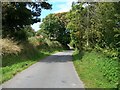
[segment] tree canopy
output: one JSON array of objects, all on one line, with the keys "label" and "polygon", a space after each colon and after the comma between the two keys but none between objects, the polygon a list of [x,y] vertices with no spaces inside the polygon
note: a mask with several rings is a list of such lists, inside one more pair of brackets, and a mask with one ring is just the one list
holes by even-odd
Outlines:
[{"label": "tree canopy", "polygon": [[[94,46],[98,45],[103,48],[114,48],[119,47],[119,43],[120,35],[119,30],[120,32],[119,24],[120,18],[120,9],[118,9],[120,5],[120,2],[103,3],[99,3],[100,2],[96,3],[88,3],[90,4],[84,3],[80,3],[76,5],[73,5],[72,9],[67,15],[67,19],[68,17],[69,23],[67,24],[67,28],[71,31],[71,35],[72,39],[78,48],[79,45],[82,49],[83,46],[83,48],[87,46],[88,47],[96,47]],[[83,5],[88,4],[85,6]],[[82,48],[81,46],[82,44]]]},{"label": "tree canopy", "polygon": [[[49,9],[53,8],[51,7],[52,5],[46,2],[2,2],[2,23],[3,37],[8,37],[6,36],[17,38],[18,35],[24,33],[21,29],[23,29],[26,25],[30,25],[35,23],[40,22],[40,17],[39,17],[41,14],[41,9]],[[19,33],[20,32],[22,33]]]},{"label": "tree canopy", "polygon": [[[61,19],[58,15],[59,14],[51,14],[47,16],[43,19],[43,22],[40,26],[41,30],[47,31],[46,32],[48,35],[50,39],[52,39],[56,40],[65,45],[66,45],[70,42],[70,38],[69,29],[68,31],[65,27],[65,23],[64,20]],[[61,16],[62,18],[62,13]],[[64,14],[63,15],[64,17]]]}]

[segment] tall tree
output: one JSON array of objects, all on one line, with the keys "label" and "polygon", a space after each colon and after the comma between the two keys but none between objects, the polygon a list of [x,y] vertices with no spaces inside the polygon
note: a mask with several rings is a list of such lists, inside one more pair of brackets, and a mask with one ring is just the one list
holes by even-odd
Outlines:
[{"label": "tall tree", "polygon": [[114,48],[119,47],[119,39],[120,33],[119,35],[120,25],[120,9],[119,11],[120,2],[112,2],[110,3],[88,3],[90,4],[85,3],[81,3],[75,4],[72,6],[72,10],[67,14],[67,16],[69,23],[67,24],[67,28],[69,29],[71,33],[71,37],[74,42],[77,45],[75,46],[81,50],[81,48],[88,46],[92,48],[96,46],[94,45],[98,45],[103,48]]},{"label": "tall tree", "polygon": [[86,25],[85,20],[86,14],[86,10],[83,6],[83,3],[81,3],[77,5],[73,5],[72,10],[68,13],[66,17],[68,18],[69,22],[67,26],[67,29],[69,29],[71,33],[71,38],[73,41],[76,47],[79,48],[80,52],[82,49],[83,45],[84,41],[83,43],[84,39],[84,36],[83,36],[85,32]]},{"label": "tall tree", "polygon": [[70,40],[70,36],[68,30],[66,30],[65,25],[65,23],[55,14],[51,14],[47,16],[43,19],[43,22],[40,27],[41,27],[42,30],[46,31],[46,33],[48,33],[50,39],[54,39],[57,40],[64,45],[67,45],[68,44]]},{"label": "tall tree", "polygon": [[2,24],[3,28],[2,26],[3,30],[2,28],[3,32],[3,37],[9,36],[12,37],[17,37],[19,31],[25,27],[27,25],[33,24],[39,22],[40,22],[40,17],[39,17],[41,14],[41,10],[42,8],[47,9],[51,9],[51,5],[49,3],[45,2],[2,2]]}]

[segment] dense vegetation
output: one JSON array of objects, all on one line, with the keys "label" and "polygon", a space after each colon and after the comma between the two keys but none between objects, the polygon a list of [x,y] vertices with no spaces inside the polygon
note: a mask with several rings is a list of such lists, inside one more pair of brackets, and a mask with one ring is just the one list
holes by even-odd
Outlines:
[{"label": "dense vegetation", "polygon": [[69,12],[67,16],[69,20],[67,27],[71,32],[72,39],[74,44],[75,44],[77,48],[78,46],[80,49],[84,49],[84,47],[89,47],[94,48],[96,45],[102,48],[113,49],[117,51],[119,51],[120,42],[120,34],[119,30],[120,26],[119,22],[120,20],[119,15],[120,17],[120,8],[119,10],[120,3],[89,3],[89,5],[85,5],[87,6],[84,8],[85,4],[83,3],[81,3],[77,5],[73,5],[73,7],[71,11]]},{"label": "dense vegetation", "polygon": [[43,23],[40,25],[41,29],[40,32],[41,30],[45,32],[43,33],[46,33],[48,35],[49,39],[56,40],[60,42],[62,44],[66,46],[67,46],[68,43],[69,45],[70,39],[70,34],[69,29],[68,31],[65,27],[65,22],[63,22],[62,18],[61,20],[62,16],[64,16],[64,13],[60,13],[63,14],[63,15],[61,15],[61,19],[60,17],[58,14],[50,14],[47,16],[45,16],[47,17],[43,19]]},{"label": "dense vegetation", "polygon": [[26,40],[27,38],[26,31],[23,29],[28,25],[30,25],[35,23],[40,22],[40,18],[39,16],[41,15],[41,11],[43,8],[46,9],[50,9],[52,8],[50,4],[46,2],[37,2],[39,3],[33,2],[2,2],[2,37],[8,37],[12,38],[11,37],[15,39],[16,40]]},{"label": "dense vegetation", "polygon": [[[79,75],[83,80],[85,84],[86,87],[93,87],[91,88],[98,87],[112,88],[116,88],[120,87],[119,80],[120,72],[119,74],[120,52],[120,6],[120,2],[112,3],[107,3],[103,2],[105,3],[85,3],[73,4],[72,10],[69,12],[68,13],[66,17],[68,18],[69,22],[67,25],[67,27],[71,32],[71,38],[72,40],[71,45],[75,45],[78,50],[75,52],[78,54],[74,55],[74,64]],[[83,54],[83,55],[81,54],[82,52]]]},{"label": "dense vegetation", "polygon": [[[71,46],[75,48],[77,48],[76,55],[74,55],[74,64],[78,73],[80,77],[83,77],[83,80],[86,86],[90,88],[91,87],[95,88],[98,87],[115,88],[119,87],[119,75],[120,73],[118,72],[119,68],[118,66],[120,58],[120,6],[120,2],[99,3],[101,2],[92,3],[88,2],[90,3],[73,3],[72,5],[72,9],[68,12],[53,14],[48,15],[43,21],[41,28],[42,32],[47,34],[50,39],[54,39],[67,44],[65,36],[67,36]],[[85,52],[84,55],[80,54],[84,52]],[[90,76],[91,80],[88,79],[90,74]],[[81,72],[82,68],[84,71]],[[91,78],[95,78],[93,79],[91,79]],[[92,77],[95,76],[97,77]]]},{"label": "dense vegetation", "polygon": [[[40,18],[38,17],[41,13],[42,8],[47,9],[51,9],[51,5],[46,2],[38,2],[40,3],[30,2],[25,3],[17,2],[10,2],[8,3],[2,3],[2,15],[3,13],[2,20],[2,26],[3,38],[0,42],[2,45],[3,64],[2,68],[3,72],[3,79],[0,81],[4,82],[12,77],[18,72],[26,68],[37,61],[41,58],[45,56],[49,55],[55,51],[62,50],[63,46],[68,49],[67,43],[75,48],[76,50],[73,56],[74,62],[75,67],[79,75],[83,81],[86,87],[91,88],[103,87],[108,88],[116,88],[120,87],[119,81],[120,71],[119,73],[120,55],[120,2],[113,2],[105,3],[107,2],[77,3],[72,3],[72,9],[68,12],[59,13],[55,14],[51,14],[45,17],[42,22],[44,22],[40,26],[41,29],[36,32],[29,26],[32,24],[40,21]],[[10,38],[12,39],[5,39]]]},{"label": "dense vegetation", "polygon": [[101,53],[102,52],[97,52],[93,50],[90,52],[84,52],[86,51],[79,53],[79,52],[77,49],[76,51],[73,55],[73,61],[76,69],[80,78],[84,83],[86,88],[117,88],[119,84],[118,79],[119,81],[118,72],[119,74],[118,67],[119,69],[118,65],[118,61],[117,63],[114,59],[106,57],[107,56]]},{"label": "dense vegetation", "polygon": [[38,33],[33,30],[30,25],[37,22],[40,22],[40,18],[37,16],[40,16],[42,8],[47,9],[51,9],[51,5],[49,3],[45,2],[38,2],[40,3],[32,2],[5,2],[3,3],[2,4],[2,39],[0,39],[0,43],[2,47],[2,67],[0,67],[0,70],[2,70],[2,72],[0,72],[0,76],[2,74],[2,78],[0,77],[0,84],[10,79],[16,74],[21,71],[33,64],[46,56],[50,55],[55,52],[63,50],[62,45],[57,41],[52,41],[46,37],[47,36],[41,33]]},{"label": "dense vegetation", "polygon": [[2,51],[3,56],[2,61],[2,80],[0,77],[0,82],[2,83],[10,79],[19,72],[25,69],[31,65],[35,63],[41,59],[58,51],[62,51],[63,50],[62,46],[59,42],[55,41],[50,41],[50,40],[46,38],[46,39],[39,41],[41,40],[35,37],[31,37],[30,39],[29,37],[29,42],[23,42],[19,44],[16,43],[18,42],[13,42],[13,41],[8,39],[4,39],[0,40],[0,43],[1,41],[3,47],[2,48],[3,53]]}]

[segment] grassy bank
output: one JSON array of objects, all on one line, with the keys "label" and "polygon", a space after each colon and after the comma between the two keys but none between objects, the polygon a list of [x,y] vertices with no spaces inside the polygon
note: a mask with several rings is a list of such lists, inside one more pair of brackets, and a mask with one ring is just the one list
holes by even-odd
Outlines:
[{"label": "grassy bank", "polygon": [[[50,55],[56,52],[64,50],[63,49],[62,47],[59,47],[55,44],[53,44],[57,46],[54,46],[54,48],[49,46],[48,45],[47,43],[45,44],[40,45],[36,46],[35,47],[32,43],[26,42],[22,42],[21,45],[14,44],[16,43],[14,42],[10,42],[12,41],[8,40],[5,45],[8,45],[7,47],[5,46],[3,48],[2,66],[1,68],[2,70],[2,79],[0,79],[1,84],[2,83],[10,79],[15,75],[23,70],[27,68],[33,64],[39,61],[45,57]],[[16,46],[19,49],[15,49]],[[14,49],[11,49],[12,48]]]},{"label": "grassy bank", "polygon": [[4,58],[3,57],[3,61],[2,64],[3,62],[2,73],[2,83],[10,79],[19,72],[27,68],[33,64],[41,60],[41,59],[54,53],[58,51],[57,50],[52,52],[46,51],[41,51],[35,55],[30,57],[30,58],[25,57],[21,55],[20,56],[14,55],[8,56]]},{"label": "grassy bank", "polygon": [[73,55],[73,59],[74,65],[78,74],[80,78],[83,82],[84,83],[86,88],[117,88],[118,86],[118,61],[107,57],[101,53],[99,51],[99,53],[94,51],[88,52],[83,52],[79,54],[78,50],[77,52],[76,50],[75,53]]}]

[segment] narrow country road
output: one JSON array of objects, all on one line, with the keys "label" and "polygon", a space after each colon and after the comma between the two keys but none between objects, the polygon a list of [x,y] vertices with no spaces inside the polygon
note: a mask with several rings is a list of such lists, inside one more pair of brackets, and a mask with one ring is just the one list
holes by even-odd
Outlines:
[{"label": "narrow country road", "polygon": [[6,82],[2,85],[2,88],[84,88],[84,86],[82,82],[82,81],[79,80],[79,77],[78,77],[72,62],[72,55],[73,51],[69,50],[68,51],[60,52],[57,53],[47,57],[39,62],[31,66],[27,69],[18,74],[12,79]]}]

